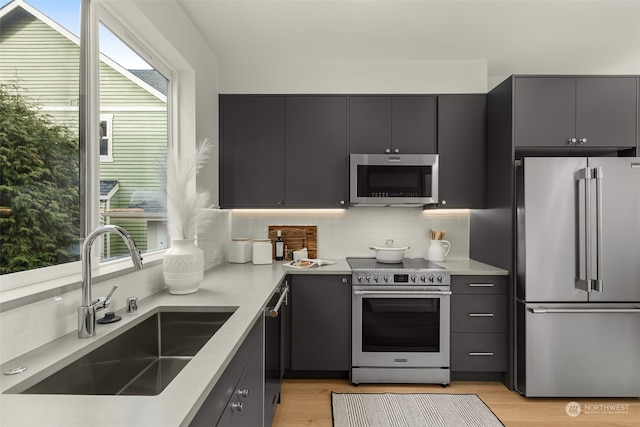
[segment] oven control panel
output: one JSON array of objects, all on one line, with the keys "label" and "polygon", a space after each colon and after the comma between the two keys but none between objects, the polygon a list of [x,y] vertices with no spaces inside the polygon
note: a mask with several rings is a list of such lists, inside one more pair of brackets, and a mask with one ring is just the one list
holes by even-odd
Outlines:
[{"label": "oven control panel", "polygon": [[353,277],[353,284],[383,285],[387,284],[408,285],[450,285],[450,274],[439,272],[414,272],[410,273],[376,272],[369,271],[367,272],[354,272]]}]

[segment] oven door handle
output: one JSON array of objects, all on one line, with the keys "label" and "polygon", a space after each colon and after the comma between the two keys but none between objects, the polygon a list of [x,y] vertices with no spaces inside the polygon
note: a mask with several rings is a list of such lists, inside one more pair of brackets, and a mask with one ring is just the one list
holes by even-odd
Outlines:
[{"label": "oven door handle", "polygon": [[395,295],[418,296],[448,296],[452,295],[452,291],[369,291],[353,290],[354,295],[389,295],[393,296]]}]

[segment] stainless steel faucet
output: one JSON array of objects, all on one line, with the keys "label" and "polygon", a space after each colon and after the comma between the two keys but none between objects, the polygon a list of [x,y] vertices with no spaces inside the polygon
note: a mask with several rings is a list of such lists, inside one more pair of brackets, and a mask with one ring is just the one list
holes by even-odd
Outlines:
[{"label": "stainless steel faucet", "polygon": [[142,259],[139,251],[132,236],[123,228],[115,225],[106,225],[98,227],[94,230],[85,238],[82,248],[82,304],[78,309],[78,338],[88,338],[95,335],[96,319],[96,312],[107,307],[110,303],[110,298],[117,286],[113,288],[107,297],[102,297],[97,300],[92,302],[91,291],[92,286],[91,279],[91,250],[93,242],[101,235],[111,233],[119,235],[125,242],[129,251],[135,268],[139,270],[143,268]]}]

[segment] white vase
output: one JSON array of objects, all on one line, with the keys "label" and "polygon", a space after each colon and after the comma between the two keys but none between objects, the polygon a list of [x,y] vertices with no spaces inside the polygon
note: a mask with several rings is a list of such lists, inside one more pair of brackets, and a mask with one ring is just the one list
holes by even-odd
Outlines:
[{"label": "white vase", "polygon": [[163,273],[164,281],[168,288],[170,294],[190,294],[198,291],[199,285],[203,279],[204,271],[204,254],[202,250],[195,245],[195,239],[172,239],[171,246],[166,252],[163,258]]}]

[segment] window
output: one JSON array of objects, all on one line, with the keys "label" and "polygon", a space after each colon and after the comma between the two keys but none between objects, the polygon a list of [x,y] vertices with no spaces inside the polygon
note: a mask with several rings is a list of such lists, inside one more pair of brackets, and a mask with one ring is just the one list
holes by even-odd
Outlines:
[{"label": "window", "polygon": [[[14,286],[9,279],[18,272],[21,276],[33,270],[35,276],[51,278],[79,270],[81,231],[80,179],[79,140],[79,37],[81,0],[31,0],[27,3],[20,1],[0,0],[0,80],[2,100],[11,98],[28,103],[27,132],[9,136],[12,147],[4,139],[0,145],[28,157],[0,163],[12,166],[11,170],[2,166],[0,180],[0,270],[4,275],[1,289]],[[90,223],[121,225],[131,232],[142,252],[165,248],[167,243],[164,193],[159,175],[167,148],[169,120],[167,104],[168,79],[140,58],[105,27],[101,26],[99,68],[100,90],[99,136],[94,150],[99,159],[88,173],[89,187],[100,182],[100,192],[89,203],[99,207]],[[116,258],[128,252],[118,238],[104,240],[101,261]],[[16,173],[19,165],[40,165],[44,166],[36,173]],[[37,272],[46,267],[47,273]],[[40,130],[34,133],[36,123]],[[21,278],[20,283],[30,282]]]},{"label": "window", "polygon": [[113,114],[100,114],[100,162],[113,162],[112,151],[112,126]]}]

